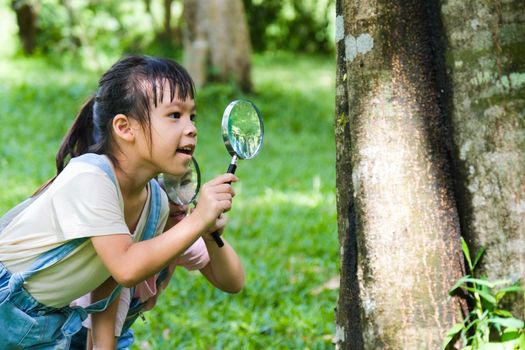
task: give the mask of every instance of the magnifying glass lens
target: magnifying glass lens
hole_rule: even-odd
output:
[[[262,118],[258,109],[251,101],[239,99],[232,102],[227,107],[223,116],[223,137],[226,146],[230,154],[238,156],[241,159],[251,159],[258,153],[262,145],[264,133]]]

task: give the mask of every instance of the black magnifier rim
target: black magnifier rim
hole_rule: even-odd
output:
[[[237,99],[229,103],[225,110],[223,114],[221,125],[223,141],[228,151],[231,156],[236,156],[241,159],[251,159],[255,157],[259,152],[262,147],[264,140],[264,125],[263,121],[262,116],[258,108],[252,101],[245,99]],[[257,148],[255,152],[249,157],[243,157],[236,152],[231,144],[228,129],[228,123],[231,111],[235,105],[240,102],[247,102],[252,105],[257,114],[261,131],[261,139]]]
[[[201,175],[199,166],[195,158],[192,155],[192,160],[194,168],[197,174],[197,182],[195,190],[193,196],[189,202],[187,203],[181,204],[184,205],[189,205],[193,203],[195,203],[197,197],[200,190],[201,182]],[[166,187],[164,179],[164,174],[162,173],[157,176],[157,181],[161,187],[165,192],[167,194],[169,201],[177,205],[182,205],[179,203],[177,203],[177,201],[170,198],[169,193],[166,188]]]

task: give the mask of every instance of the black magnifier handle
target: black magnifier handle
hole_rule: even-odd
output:
[[[220,232],[218,231],[216,231],[211,234],[211,235],[219,247],[223,247],[224,245],[224,243],[220,236]],[[227,173],[234,174],[236,174],[235,173],[237,166],[236,162],[237,158],[236,156],[233,156],[232,161],[229,165],[227,172]],[[228,184],[231,184],[231,182],[228,182]]]

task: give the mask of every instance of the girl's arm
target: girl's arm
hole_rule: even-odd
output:
[[[233,293],[237,293],[241,291],[244,285],[244,272],[240,260],[232,247],[227,242],[223,237],[224,247],[219,248],[213,239],[212,241],[205,240],[210,257],[210,261],[204,268],[199,271],[216,287],[226,292]]]
[[[92,322],[92,326],[91,330],[88,330],[86,349],[90,350],[105,349],[114,349],[116,344],[115,331],[115,326],[117,310],[118,309],[120,297],[117,297],[108,307],[105,311],[91,315]],[[91,293],[91,298],[92,302],[100,300],[110,295],[110,294],[117,285],[117,284],[113,278],[110,278]]]
[[[233,182],[238,179],[232,174],[224,174],[207,183],[203,186],[198,205],[193,212],[178,224],[161,235],[149,240],[134,243],[128,234],[115,234],[92,237],[91,240],[98,255],[113,277],[118,283],[126,287],[130,287],[139,283],[162,269],[194,242],[199,236],[208,231],[210,227],[217,225],[216,221],[220,214],[227,211],[231,208],[234,191],[227,182]]]

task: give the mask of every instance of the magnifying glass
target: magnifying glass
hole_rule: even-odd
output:
[[[223,140],[228,152],[233,157],[226,173],[235,173],[238,159],[250,159],[256,156],[259,152],[262,146],[264,137],[264,128],[261,113],[254,103],[248,100],[243,99],[239,99],[231,102],[226,108],[223,114],[221,127]],[[213,238],[220,248],[225,244],[220,237],[220,233],[217,231],[212,233]]]
[[[195,202],[197,196],[200,188],[201,178],[200,170],[196,160],[193,156],[188,168],[188,169],[184,174],[180,176],[164,173],[159,174],[157,178],[158,182],[167,194],[169,199],[176,205],[188,205]]]

